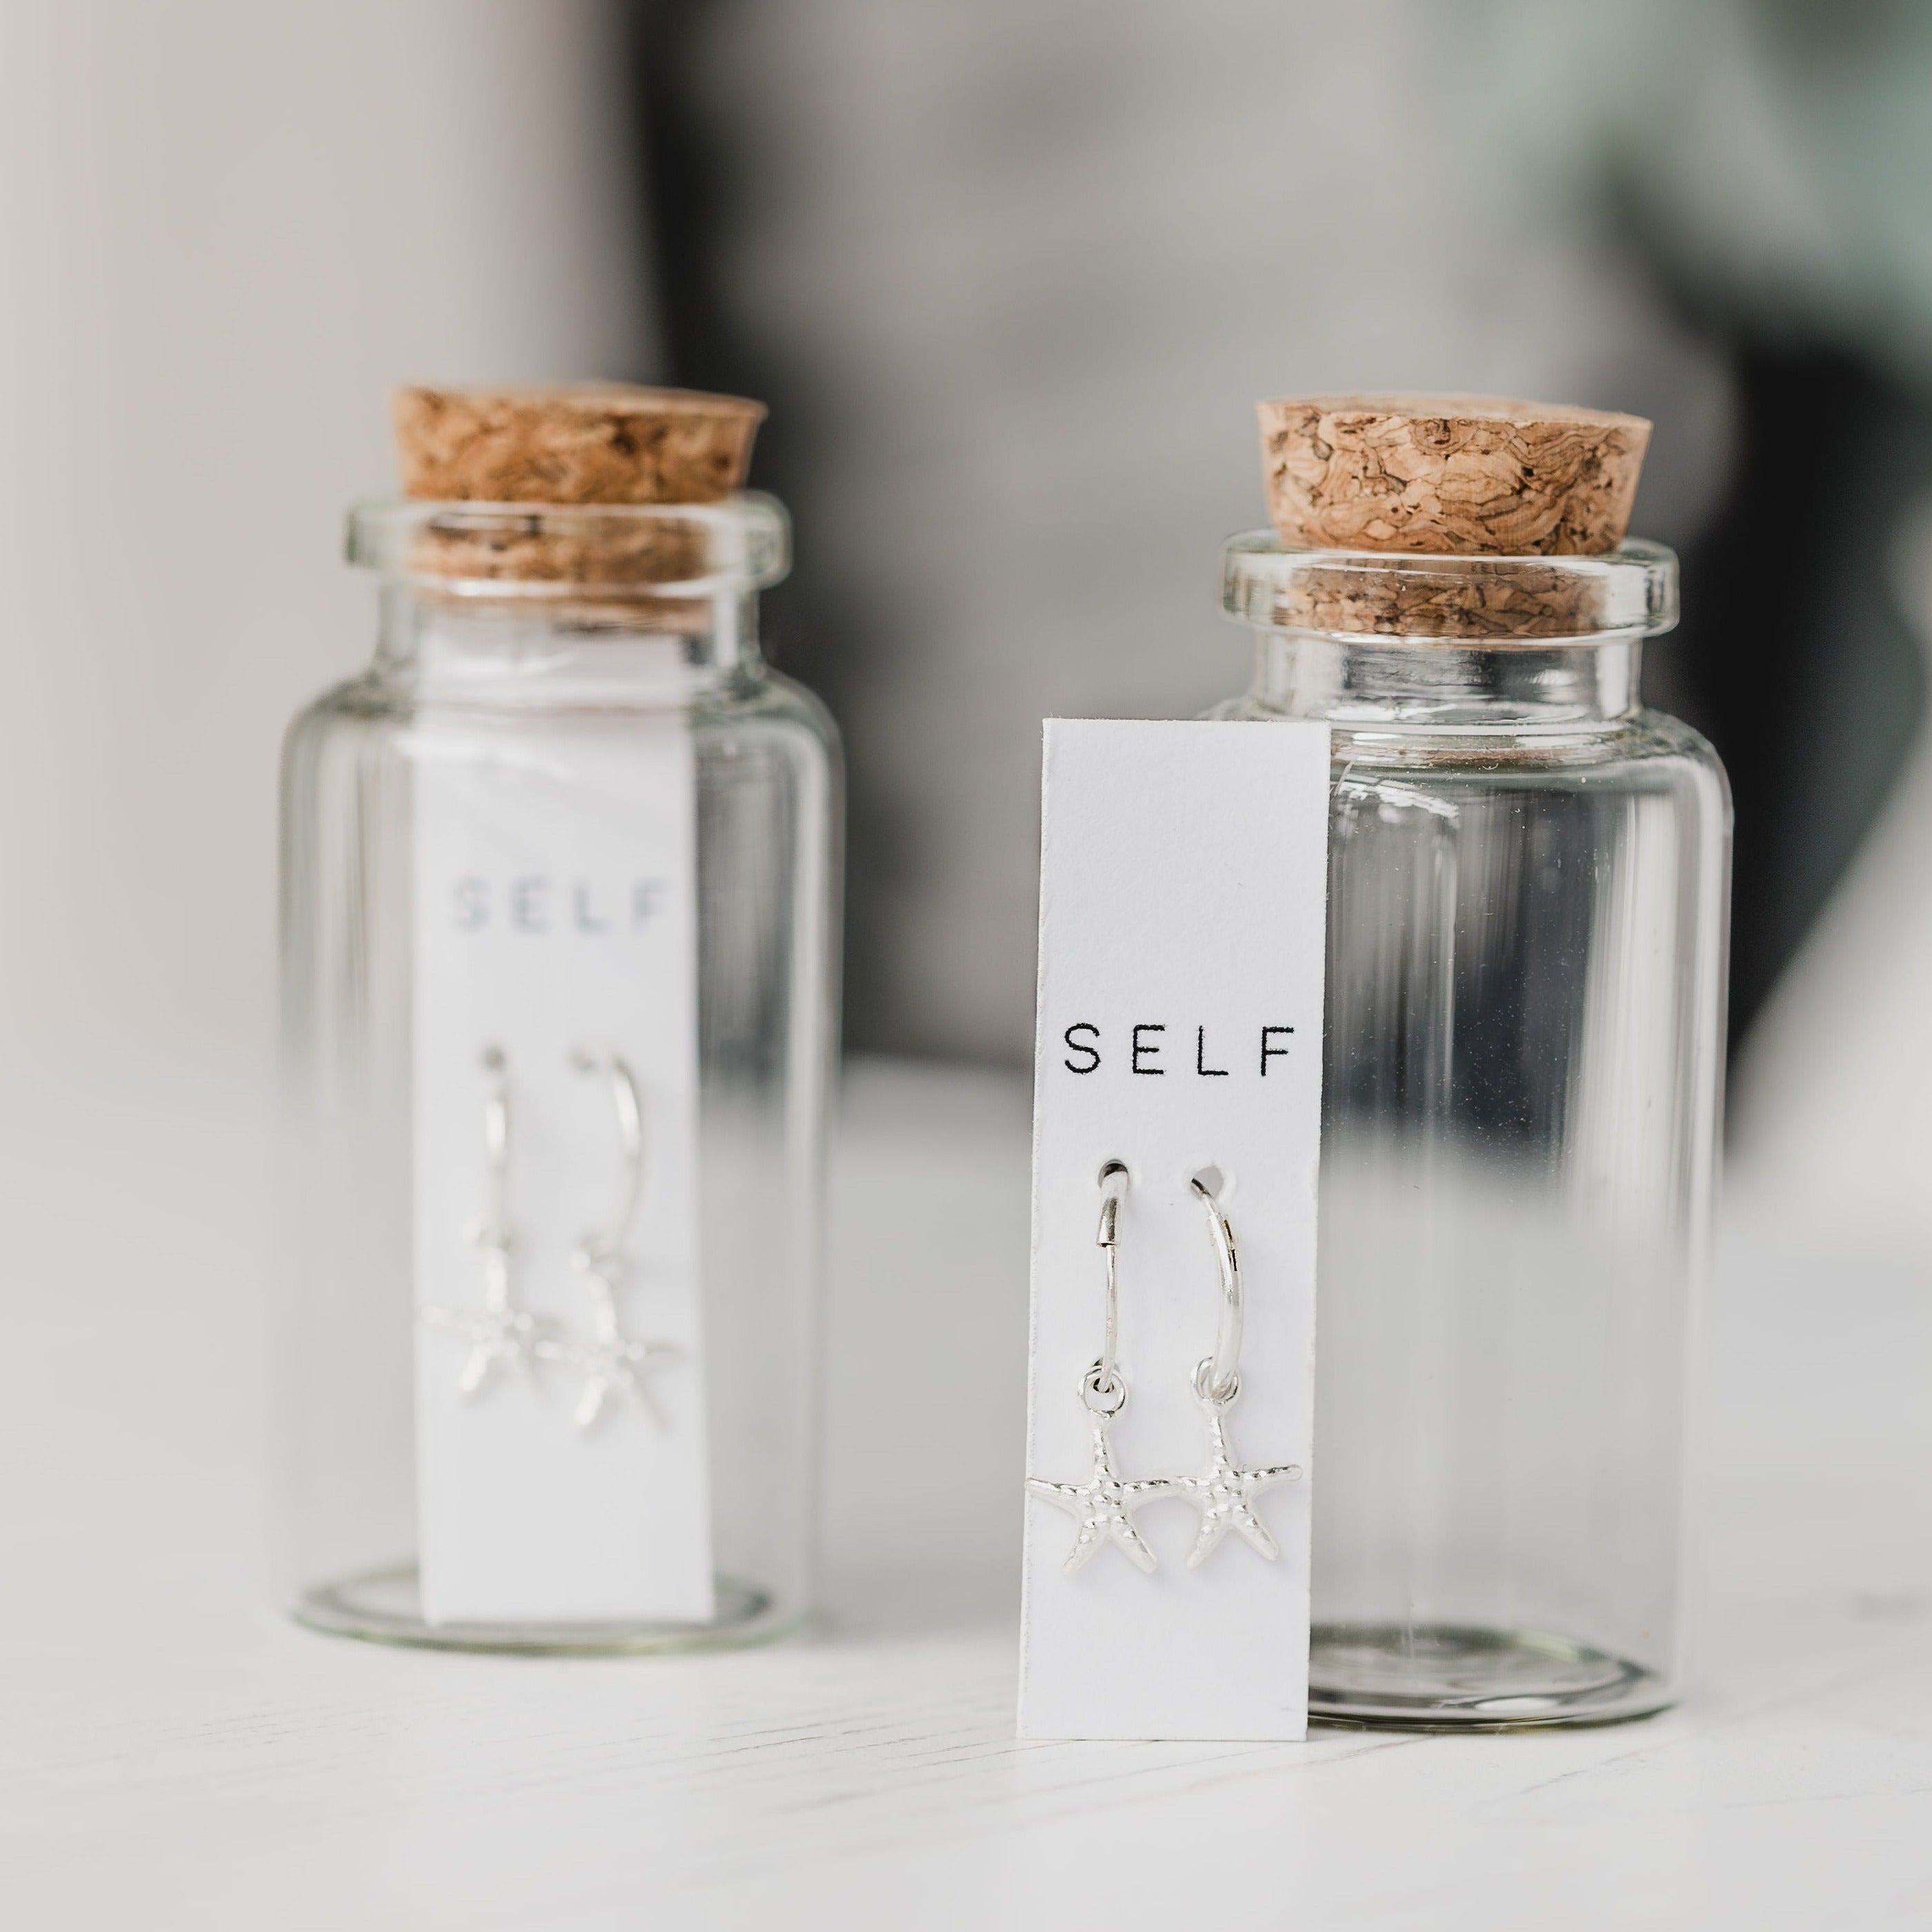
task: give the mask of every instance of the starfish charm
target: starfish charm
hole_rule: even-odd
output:
[[[1106,1541],[1113,1541],[1143,1573],[1153,1573],[1158,1564],[1154,1552],[1142,1536],[1132,1519],[1132,1512],[1144,1503],[1177,1486],[1170,1479],[1156,1478],[1130,1483],[1120,1480],[1112,1466],[1108,1415],[1090,1411],[1094,1460],[1093,1476],[1084,1484],[1058,1484],[1030,1477],[1026,1479],[1027,1490],[1067,1511],[1079,1525],[1076,1541],[1063,1567],[1068,1575],[1078,1571]]]
[[[467,1398],[479,1393],[495,1370],[528,1367],[532,1356],[541,1352],[536,1318],[526,1312],[506,1306],[470,1310],[432,1306],[423,1309],[422,1318],[426,1325],[454,1331],[469,1341],[471,1348],[457,1384],[460,1394]]]
[[[1186,1563],[1190,1570],[1198,1567],[1233,1528],[1265,1559],[1274,1562],[1280,1554],[1278,1544],[1252,1508],[1254,1497],[1276,1484],[1298,1479],[1303,1472],[1296,1464],[1243,1468],[1236,1460],[1228,1445],[1222,1412],[1226,1405],[1203,1399],[1213,1454],[1211,1465],[1203,1475],[1178,1479],[1172,1485],[1194,1502],[1202,1512],[1199,1532]]]
[[[585,1375],[584,1386],[572,1415],[578,1430],[587,1432],[596,1423],[608,1400],[614,1395],[628,1396],[656,1418],[662,1420],[644,1385],[642,1375],[651,1364],[674,1357],[679,1352],[668,1345],[644,1343],[614,1334],[579,1348],[540,1343],[538,1352],[545,1359],[566,1361]]]
[[[470,1341],[470,1350],[458,1379],[458,1392],[466,1399],[479,1394],[495,1371],[528,1368],[547,1346],[540,1338],[544,1324],[536,1316],[511,1305],[509,1258],[513,1244],[510,1235],[495,1224],[478,1223],[467,1230],[470,1241],[482,1252],[485,1274],[484,1299],[482,1308],[424,1307],[420,1317],[425,1325],[453,1331]]]
[[[572,1414],[577,1430],[584,1433],[595,1426],[610,1396],[628,1396],[656,1420],[662,1420],[644,1385],[643,1376],[652,1364],[675,1358],[680,1352],[670,1344],[642,1342],[622,1335],[620,1328],[610,1262],[592,1259],[580,1250],[576,1261],[590,1283],[593,1294],[593,1339],[582,1346],[543,1340],[537,1342],[534,1351],[541,1359],[567,1364],[584,1374],[584,1385]]]

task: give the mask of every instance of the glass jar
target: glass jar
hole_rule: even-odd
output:
[[[1234,539],[1223,553],[1223,608],[1257,632],[1252,686],[1212,716],[1324,721],[1333,743],[1312,1569],[1311,1712],[1330,1720],[1478,1727],[1598,1720],[1654,1711],[1676,1694],[1684,1658],[1681,1576],[1690,1361],[1718,1172],[1730,840],[1726,780],[1712,748],[1683,724],[1640,706],[1641,641],[1676,621],[1675,558],[1634,542],[1605,557],[1468,557],[1291,550],[1269,532]]]
[[[756,593],[784,574],[788,526],[775,502],[747,494],[716,505],[578,508],[412,502],[361,507],[350,519],[350,557],[380,576],[381,616],[374,662],[298,717],[287,738],[283,778],[281,932],[290,1220],[279,1341],[281,1557],[294,1613],[313,1626],[374,1639],[513,1650],[650,1649],[763,1638],[795,1624],[809,1602],[814,1507],[814,1401],[824,1132],[836,1033],[842,787],[835,729],[820,704],[761,659]],[[687,1430],[678,1564],[710,1546],[680,1614],[653,1614],[649,1543],[632,1551],[641,1598],[597,1567],[658,1501],[651,1456]],[[663,1228],[694,1235],[689,1334],[640,1352],[668,1270]],[[657,841],[650,886],[585,884],[596,858]],[[464,1538],[470,1555],[509,1573],[495,1595],[454,1577]],[[517,1489],[509,1542],[494,1548],[490,1480]],[[428,1538],[441,1552],[442,1610],[426,1604],[418,1559]],[[512,980],[466,965],[471,931],[498,945]],[[502,1353],[465,1354],[494,1305]],[[632,1157],[627,1207],[608,1209],[614,1176]],[[451,838],[470,855],[460,880],[442,875]],[[419,1276],[443,1263],[456,1290],[428,1295]],[[607,1342],[595,1400],[583,1365]]]

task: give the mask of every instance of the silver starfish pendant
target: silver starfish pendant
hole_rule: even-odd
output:
[[[1113,1468],[1109,1433],[1110,1417],[1100,1412],[1089,1411],[1094,1465],[1090,1478],[1084,1484],[1059,1484],[1029,1477],[1025,1484],[1029,1492],[1068,1512],[1079,1524],[1076,1540],[1063,1568],[1068,1575],[1078,1571],[1105,1543],[1112,1541],[1142,1572],[1151,1573],[1157,1568],[1157,1558],[1134,1523],[1132,1513],[1147,1502],[1174,1490],[1177,1484],[1166,1478],[1124,1483]]]
[[[422,1312],[425,1325],[456,1333],[471,1345],[458,1382],[458,1392],[466,1398],[477,1395],[498,1370],[526,1370],[542,1345],[537,1340],[537,1319],[526,1312],[508,1307],[464,1310],[430,1306]]]
[[[1266,1560],[1274,1561],[1280,1555],[1279,1546],[1252,1507],[1255,1497],[1275,1484],[1299,1479],[1303,1471],[1295,1464],[1244,1468],[1235,1459],[1228,1442],[1223,1415],[1226,1404],[1202,1399],[1213,1454],[1210,1466],[1204,1474],[1178,1479],[1171,1486],[1194,1502],[1202,1513],[1198,1534],[1186,1562],[1190,1570],[1198,1566],[1232,1528]]]
[[[458,1382],[459,1394],[466,1399],[478,1395],[496,1372],[528,1370],[547,1346],[542,1336],[546,1324],[538,1318],[511,1304],[509,1262],[513,1242],[508,1233],[494,1224],[480,1223],[467,1230],[470,1241],[482,1252],[484,1269],[484,1300],[480,1308],[425,1306],[420,1318],[426,1326],[454,1332],[471,1344]]]
[[[578,1264],[586,1276],[593,1296],[593,1337],[586,1346],[538,1340],[534,1351],[539,1359],[566,1364],[584,1376],[584,1384],[572,1416],[579,1432],[586,1432],[596,1425],[610,1397],[628,1397],[660,1424],[664,1419],[652,1402],[643,1378],[651,1366],[673,1359],[680,1352],[671,1345],[638,1341],[622,1334],[619,1323],[614,1285],[609,1264],[583,1258],[580,1250]]]

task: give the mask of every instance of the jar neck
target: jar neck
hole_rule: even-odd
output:
[[[437,596],[409,582],[391,581],[382,586],[376,670],[380,677],[409,685],[418,698],[494,705],[556,708],[682,704],[759,680],[765,671],[758,640],[756,592],[737,590],[700,598],[642,598],[620,602],[520,601]]]
[[[1270,713],[1373,729],[1380,726],[1462,731],[1573,729],[1625,719],[1638,709],[1642,633],[1630,631],[1546,646],[1479,647],[1275,629],[1258,633],[1250,704]]]

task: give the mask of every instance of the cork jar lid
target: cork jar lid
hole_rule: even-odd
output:
[[[1243,622],[1343,635],[1494,644],[1539,643],[1668,629],[1676,618],[1676,560],[1662,546],[1625,541],[1651,424],[1641,418],[1564,405],[1474,396],[1370,394],[1276,398],[1258,404],[1264,485],[1274,529],[1232,539],[1223,552],[1223,608]]]
[[[785,573],[788,531],[782,509],[770,499],[742,490],[764,405],[740,398],[608,382],[544,387],[401,388],[392,399],[395,442],[406,501],[360,506],[350,518],[350,560],[446,596],[515,599],[682,600],[772,584]]]
[[[405,494],[416,500],[562,504],[709,503],[723,500],[743,485],[764,405],[743,398],[616,383],[518,388],[404,387],[392,398],[395,441]]]
[[[1258,404],[1270,518],[1286,543],[1300,547],[1468,555],[1600,555],[1613,552],[1624,537],[1652,425],[1637,416],[1509,399],[1455,395],[1364,394],[1279,398]]]

